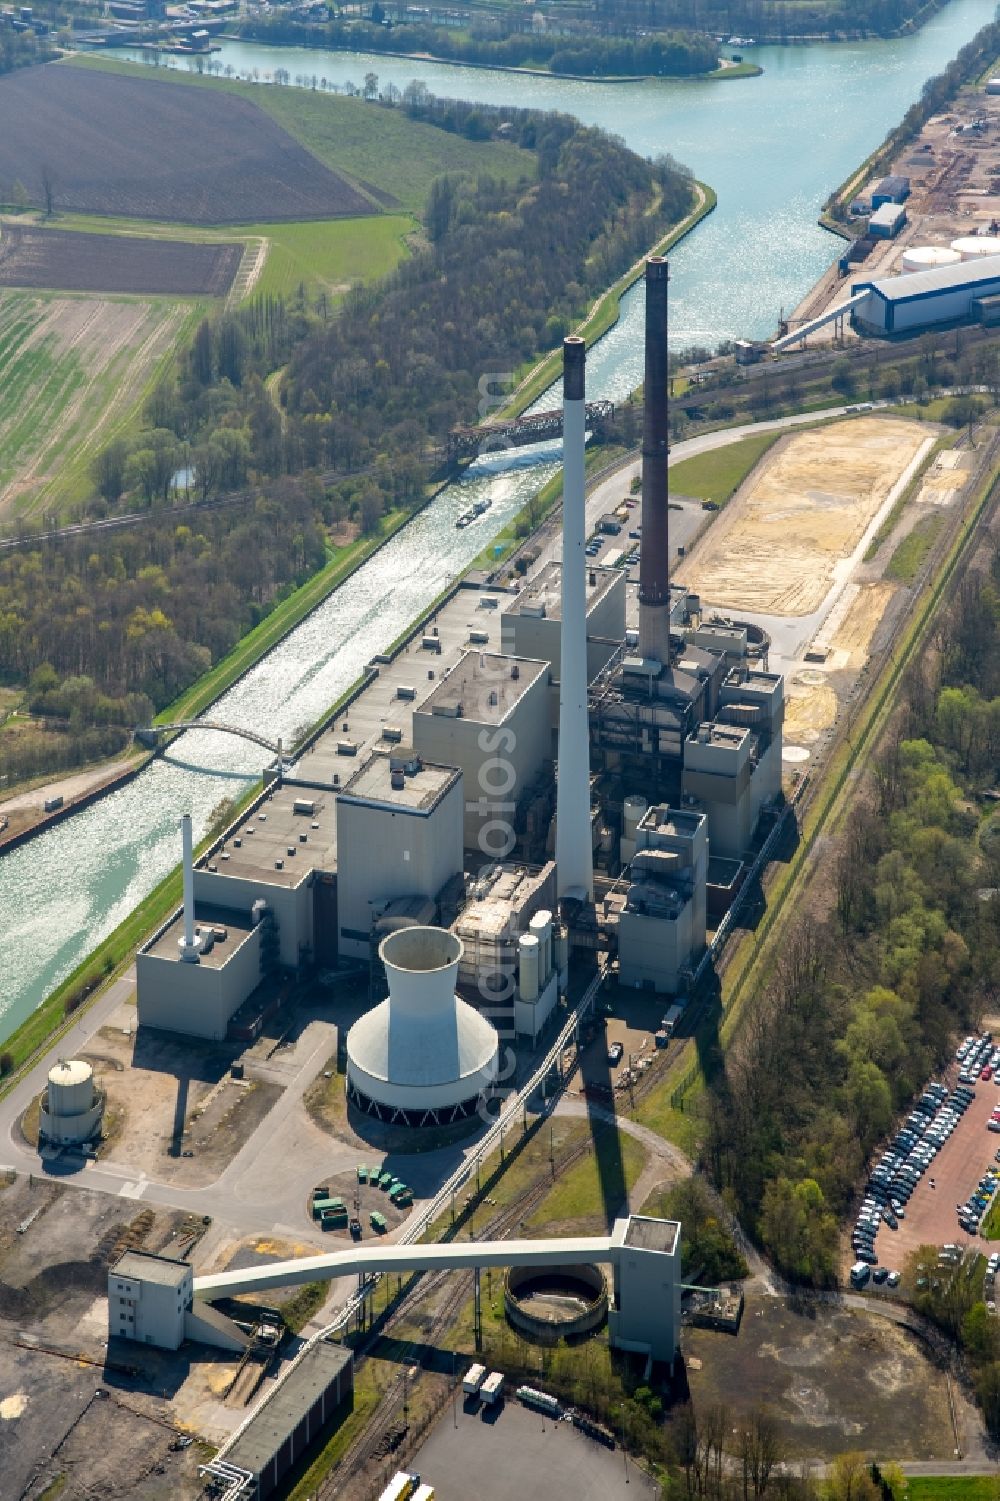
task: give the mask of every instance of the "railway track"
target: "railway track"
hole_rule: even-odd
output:
[[[400,1416],[409,1385],[409,1374],[402,1370],[381,1396],[373,1416],[316,1491],[317,1501],[331,1501],[344,1494],[342,1487],[349,1482],[355,1488],[366,1467],[405,1442],[407,1426]],[[468,1273],[446,1272],[415,1274],[412,1286],[399,1295],[356,1352],[356,1366],[373,1353],[377,1343],[443,1287],[448,1289],[421,1338],[425,1347],[434,1347],[448,1332],[469,1296]],[[484,1226],[477,1239],[504,1239],[538,1206],[551,1189],[554,1176],[575,1165],[592,1147],[587,1136],[554,1156],[551,1176],[542,1176],[509,1205],[498,1211]],[[400,1433],[402,1443],[393,1446],[391,1439]]]

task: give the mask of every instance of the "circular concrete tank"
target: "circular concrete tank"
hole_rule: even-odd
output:
[[[602,1325],[607,1315],[608,1295],[605,1277],[599,1266],[585,1265],[538,1267],[525,1266],[508,1269],[504,1285],[504,1304],[506,1316],[512,1327],[541,1343],[554,1343],[560,1339],[592,1333]]]
[[[440,1125],[472,1115],[494,1082],[498,1071],[499,1040],[495,1029],[474,1008],[458,998],[454,989],[463,946],[454,934],[435,927],[418,926],[401,929],[385,938],[378,949],[388,977],[389,998],[355,1022],[347,1036],[347,1090],[350,1101],[367,1113],[387,1121],[413,1125]]]
[[[900,268],[903,273],[909,273],[936,269],[945,266],[959,264],[963,258],[957,249],[941,246],[917,246],[907,248],[901,257]]]
[[[1000,237],[991,235],[979,235],[962,237],[951,242],[951,249],[959,254],[962,261],[972,261],[982,257],[1000,255]]]
[[[61,1060],[49,1071],[47,1088],[41,1099],[39,1128],[40,1138],[63,1143],[82,1143],[90,1140],[98,1128],[103,1110],[103,1097],[95,1087],[92,1066],[81,1060]]]

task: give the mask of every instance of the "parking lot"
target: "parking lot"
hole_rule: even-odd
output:
[[[991,1059],[995,1055],[991,1039],[966,1039],[943,1083],[930,1085],[873,1167],[864,1204],[855,1225],[848,1260],[865,1259],[869,1244],[872,1268],[901,1271],[907,1256],[920,1245],[981,1247],[980,1226],[1000,1179],[996,1155],[1000,1149],[1000,1089]],[[873,1237],[859,1238],[874,1227],[879,1222]],[[997,1119],[997,1129],[987,1129],[990,1119]]]
[[[581,1501],[609,1501],[613,1498],[654,1498],[658,1488],[618,1449],[613,1452],[579,1433],[569,1422],[556,1422],[509,1400],[498,1411],[467,1411],[462,1404],[448,1410],[408,1467],[434,1486],[439,1501],[466,1501],[472,1493],[481,1501],[507,1501],[512,1496],[521,1501],[550,1501],[554,1497],[574,1497]]]
[[[628,1088],[630,1073],[637,1079],[651,1064],[657,1053],[654,1037],[662,1014],[668,1009],[665,1003],[659,1010],[653,1010],[647,997],[638,997],[628,991],[618,991],[596,1012],[593,1038],[585,1044],[581,1057],[581,1075],[584,1091],[596,1099],[607,1098]]]

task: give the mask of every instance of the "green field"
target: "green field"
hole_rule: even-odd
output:
[[[898,545],[885,569],[885,578],[906,584],[912,583],[926,559],[941,528],[942,520],[941,515],[931,515],[921,519]]]
[[[474,141],[408,118],[403,112],[361,100],[294,88],[254,85],[159,68],[154,77],[184,86],[223,89],[251,99],[325,164],[348,178],[383,211],[369,217],[320,221],[247,224],[209,228],[159,221],[131,220],[72,213],[58,214],[60,228],[216,242],[239,239],[253,247],[263,238],[268,242],[267,257],[254,293],[293,295],[301,285],[313,292],[321,288],[336,299],[354,281],[370,282],[387,274],[408,252],[407,237],[419,231],[418,221],[434,178],[446,172],[484,173],[510,180],[534,175],[534,156],[510,144]],[[65,65],[135,76],[154,69],[90,55],[67,58]]]
[[[670,492],[712,501],[721,507],[729,500],[754,466],[781,435],[777,432],[753,435],[715,450],[684,460],[669,468]]]
[[[0,517],[62,516],[90,492],[89,469],[96,450],[128,426],[180,339],[193,327],[202,305],[163,299],[86,298],[7,290],[0,291]]]
[[[1000,1479],[992,1476],[921,1476],[908,1478],[906,1494],[907,1501],[997,1501],[1000,1496]]]
[[[301,285],[323,287],[335,298],[356,281],[368,282],[384,276],[407,254],[406,236],[418,228],[414,220],[407,215],[389,215],[369,218],[289,224],[265,224],[241,227],[235,232],[242,236],[265,236],[270,244],[263,271],[254,289],[254,294],[290,294]]]

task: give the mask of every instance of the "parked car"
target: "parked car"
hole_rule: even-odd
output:
[[[609,1046],[607,1053],[607,1059],[609,1066],[615,1067],[620,1061],[623,1055],[623,1043],[616,1041]]]

